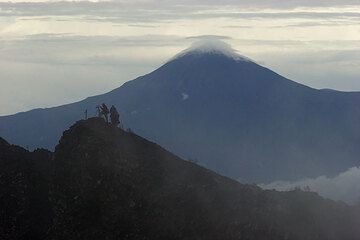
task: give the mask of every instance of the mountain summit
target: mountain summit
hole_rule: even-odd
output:
[[[171,61],[182,57],[186,55],[196,55],[201,56],[199,55],[207,54],[224,55],[235,60],[240,61],[251,61],[249,58],[242,56],[234,49],[228,44],[222,41],[216,40],[199,40],[201,41],[194,42],[189,48],[184,50],[171,59],[169,60]]]
[[[185,158],[197,159],[200,164],[228,176],[247,182],[266,182],[276,180],[290,180],[336,174],[349,168],[360,164],[360,149],[358,145],[360,137],[360,93],[343,92],[313,89],[290,80],[266,68],[244,58],[235,57],[234,52],[226,46],[218,47],[195,46],[177,56],[154,71],[129,82],[110,92],[102,95],[91,97],[79,102],[58,107],[45,109],[38,109],[10,116],[0,117],[0,135],[11,142],[32,148],[39,147],[54,148],[63,130],[82,117],[86,109],[95,113],[95,106],[104,102],[117,107],[125,125],[141,135],[165,147],[169,150]]]

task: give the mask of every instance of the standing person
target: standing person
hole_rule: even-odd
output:
[[[108,116],[109,114],[109,110],[105,103],[104,103],[100,106],[101,112],[101,114],[104,116],[107,123],[109,122]]]
[[[98,105],[96,106],[97,112],[97,117],[101,118],[102,116],[101,109],[100,105]]]
[[[110,109],[110,116],[111,124],[115,126],[118,126],[120,123],[119,114],[115,106],[113,104]]]

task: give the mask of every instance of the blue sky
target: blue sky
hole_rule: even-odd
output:
[[[195,1],[191,0],[173,1],[146,0],[140,1],[7,1],[0,0],[0,116],[39,107],[48,107],[73,102],[89,96],[105,92],[117,87],[127,81],[151,71],[198,39],[209,35],[214,36],[228,43],[241,54],[247,56],[289,78],[316,88],[330,88],[348,91],[360,91],[360,2],[351,0],[313,1],[302,0],[282,1],[276,0],[233,1]]]

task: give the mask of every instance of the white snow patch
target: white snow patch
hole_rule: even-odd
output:
[[[178,54],[173,57],[170,61],[177,59],[186,55],[189,53],[203,54],[206,53],[222,54],[234,59],[234,60],[239,61],[253,62],[252,60],[248,58],[237,53],[237,51],[230,46],[227,42],[221,41],[217,39],[205,39],[194,42],[188,49],[184,50]]]
[[[182,93],[182,100],[187,100],[189,97],[189,95],[185,93]]]
[[[281,181],[277,181],[267,184],[258,185],[264,189],[274,189],[280,191],[288,191],[297,188],[306,189],[307,187],[312,191],[316,192],[320,195],[326,198],[332,199],[338,201],[343,201],[350,204],[355,204],[360,202],[360,167],[353,167],[346,171],[341,173],[333,178],[329,178],[325,176],[321,176],[313,179],[309,178],[301,180],[295,182]]]

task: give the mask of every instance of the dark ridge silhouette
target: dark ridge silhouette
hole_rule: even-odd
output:
[[[53,214],[52,207],[49,199],[50,167],[50,160],[53,154],[46,150],[40,149],[30,152],[20,147],[11,145],[0,137],[0,239],[4,240],[17,239],[31,239],[38,240],[43,239],[52,224]]]
[[[255,186],[244,185],[188,161],[183,160],[157,145],[142,138],[133,133],[127,132],[108,124],[101,117],[80,121],[65,131],[53,154],[44,150],[29,152],[19,147],[13,146],[0,139],[1,220],[7,219],[0,226],[0,239],[105,239],[152,239],[156,240],[167,239],[210,239],[286,240],[339,240],[358,240],[359,209],[324,199],[314,193],[297,190],[288,192],[265,191]],[[21,181],[15,180],[8,184],[3,180],[19,176]],[[27,176],[35,176],[37,185],[31,182]],[[34,186],[29,190],[25,186]]]

